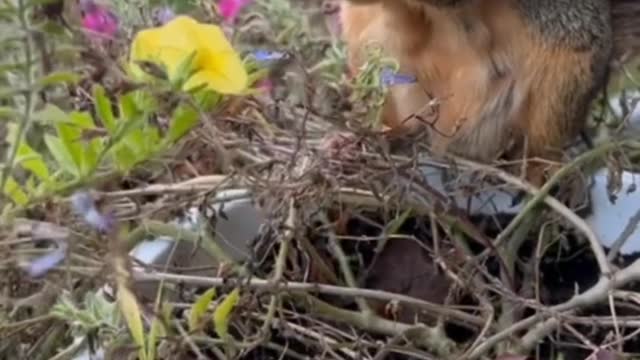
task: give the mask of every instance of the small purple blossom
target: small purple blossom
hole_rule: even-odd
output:
[[[259,62],[265,62],[282,59],[286,57],[286,53],[277,51],[273,51],[261,49],[260,50],[256,50],[252,52],[253,57]]]
[[[167,23],[173,19],[176,15],[174,11],[170,7],[166,6],[162,7],[160,7],[153,10],[153,15],[152,15],[155,22],[161,25],[163,25]]]
[[[24,269],[30,277],[35,278],[42,276],[61,263],[65,259],[66,255],[66,244],[59,244],[65,246],[60,246],[56,249],[47,254],[40,257],[36,259],[29,264],[24,267]]]
[[[388,68],[384,68],[381,75],[382,85],[389,86],[403,84],[409,84],[416,83],[417,79],[415,76],[411,75],[398,74]]]
[[[112,229],[115,223],[114,217],[109,214],[104,215],[96,208],[94,200],[88,192],[77,192],[71,197],[71,201],[73,208],[78,215],[82,216],[85,221],[92,227],[101,232],[107,232]]]

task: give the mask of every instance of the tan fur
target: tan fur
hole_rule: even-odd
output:
[[[581,104],[578,100],[568,105],[567,100],[574,86],[582,90],[593,84],[589,72],[593,55],[587,51],[578,51],[551,45],[526,25],[510,0],[493,0],[473,1],[455,8],[434,7],[423,3],[413,5],[399,0],[395,2],[381,2],[363,5],[344,2],[341,14],[344,36],[348,49],[352,70],[356,70],[363,63],[362,52],[367,44],[376,43],[382,46],[386,54],[395,58],[401,66],[401,72],[418,76],[418,85],[397,85],[392,87],[384,109],[384,123],[393,129],[413,130],[426,126],[418,120],[402,121],[425,106],[433,98],[439,101],[438,116],[430,133],[430,140],[433,150],[441,154],[447,151],[466,157],[487,162],[496,158],[506,151],[513,157],[521,156],[525,137],[528,141],[528,155],[557,159],[562,146],[579,132],[582,123],[575,114]],[[528,177],[535,182],[540,182],[540,174],[532,174]]]

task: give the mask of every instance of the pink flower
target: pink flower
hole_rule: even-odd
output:
[[[243,8],[249,4],[252,0],[220,0],[219,5],[219,10],[221,15],[226,22],[231,23],[233,22]]]
[[[114,36],[118,29],[118,18],[104,6],[97,4],[91,0],[80,1],[83,14],[82,22],[82,26],[92,34],[110,38]]]
[[[261,80],[256,84],[258,89],[261,89],[262,91],[269,92],[273,89],[273,84],[271,80],[272,79],[266,78]]]

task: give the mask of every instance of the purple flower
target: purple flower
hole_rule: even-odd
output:
[[[169,7],[167,6],[166,6],[154,9],[153,14],[154,21],[155,21],[161,25],[163,25],[167,23],[172,20],[175,16],[175,14],[173,10]]]
[[[42,276],[61,263],[64,259],[66,255],[66,243],[65,246],[60,246],[55,250],[51,251],[51,252],[36,259],[26,266],[24,268],[25,270],[31,277],[36,278]]]
[[[272,51],[261,49],[259,50],[255,50],[252,54],[257,61],[260,62],[266,62],[274,60],[278,60],[283,59],[286,55],[286,53],[276,51]]]
[[[117,33],[119,22],[115,14],[102,5],[100,5],[91,0],[81,0],[80,3],[81,10],[83,14],[82,19],[82,26],[92,34],[104,37],[112,38]]]
[[[71,202],[74,209],[77,214],[83,217],[84,221],[97,230],[104,233],[112,229],[115,223],[114,217],[110,214],[104,215],[96,208],[94,200],[88,192],[76,192],[71,198]]]
[[[383,85],[387,86],[403,84],[409,84],[416,83],[417,79],[415,76],[409,75],[398,74],[388,68],[384,68],[382,72],[381,77]]]

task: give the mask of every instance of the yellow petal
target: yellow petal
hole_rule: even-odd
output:
[[[132,61],[147,61],[164,65],[170,78],[174,76],[175,72],[182,61],[191,54],[189,48],[183,46],[177,41],[172,43],[168,40],[179,40],[180,36],[173,36],[172,32],[168,32],[161,28],[155,28],[141,31],[135,36],[132,46],[131,57]]]
[[[248,87],[248,75],[245,67],[240,57],[227,40],[222,32],[218,27],[210,25],[202,25],[202,31],[198,32],[198,40],[203,46],[204,51],[198,65],[202,72],[206,72],[211,79],[210,88],[222,93],[238,93],[244,90]]]
[[[134,39],[130,55],[131,61],[149,61],[166,66],[170,79],[175,77],[178,66],[190,55],[194,52],[196,53],[193,63],[196,73],[185,84],[185,90],[190,90],[205,83],[208,88],[221,93],[230,94],[238,94],[248,87],[248,75],[241,59],[218,26],[199,23],[195,20],[186,16],[178,16],[164,26],[140,31]],[[143,71],[133,64],[131,64],[133,72],[138,74]]]
[[[204,83],[207,84],[207,88],[223,94],[239,94],[248,87],[248,76],[244,65],[234,51],[224,53],[210,54],[206,54],[205,58],[205,62],[199,71],[190,78],[184,86],[187,91]]]

